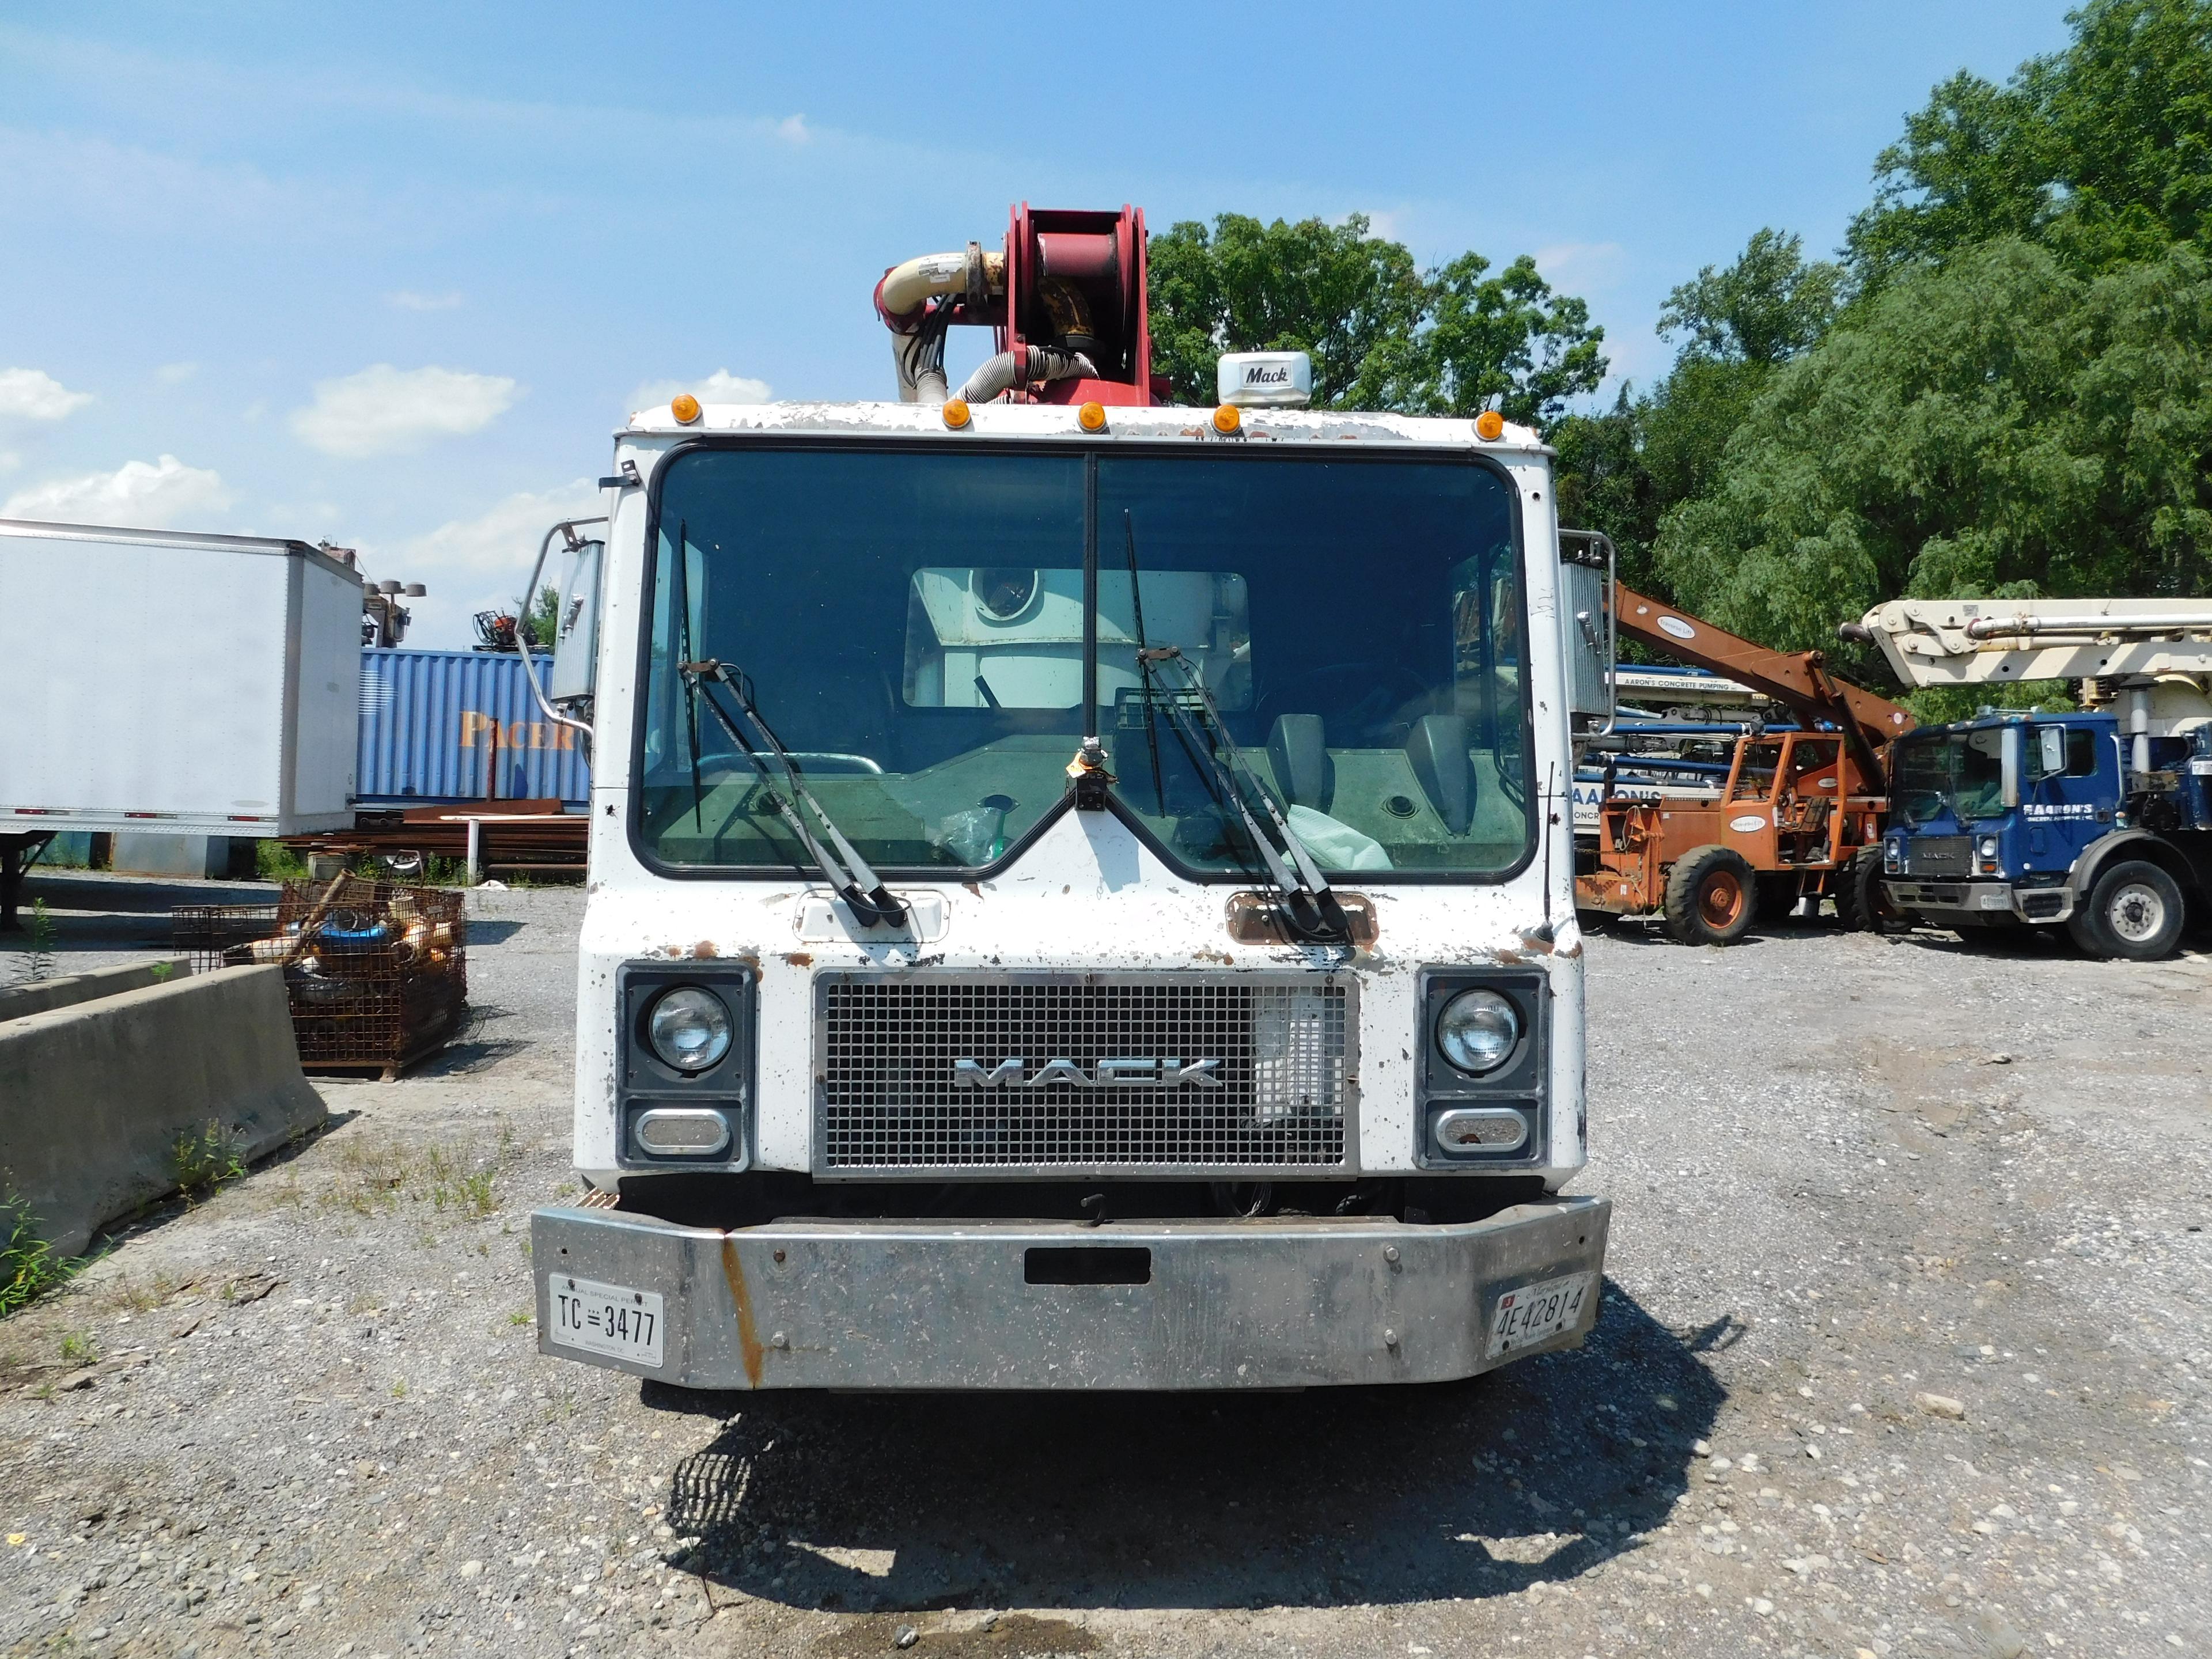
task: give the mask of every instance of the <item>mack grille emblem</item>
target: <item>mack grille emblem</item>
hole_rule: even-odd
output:
[[[1042,1088],[1057,1084],[1092,1088],[1141,1086],[1221,1088],[1218,1059],[1183,1060],[1178,1057],[1102,1059],[1088,1072],[1069,1059],[1053,1059],[1030,1074],[1021,1057],[1005,1059],[989,1068],[972,1059],[957,1059],[952,1068],[955,1087],[978,1089],[1003,1087]]]

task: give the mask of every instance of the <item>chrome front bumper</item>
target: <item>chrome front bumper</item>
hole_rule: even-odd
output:
[[[1504,1292],[1580,1272],[1601,1273],[1611,1205],[1603,1199],[1565,1196],[1511,1207],[1480,1223],[1428,1226],[1364,1218],[1104,1224],[787,1221],[732,1231],[684,1227],[620,1209],[543,1208],[532,1219],[540,1352],[696,1389],[1056,1389],[1199,1390],[1439,1381],[1466,1377],[1529,1354],[1580,1345],[1597,1315],[1597,1279],[1571,1329],[1493,1357],[1489,1351],[1492,1312]],[[650,1368],[553,1342],[550,1298],[563,1277],[659,1293],[665,1310],[661,1363]],[[1146,1283],[1037,1283],[1034,1249],[1064,1270],[1073,1251],[1146,1252]]]
[[[2072,890],[2063,885],[2019,887],[2007,881],[1887,878],[1883,883],[1892,903],[1940,921],[1948,916],[2010,916],[2033,925],[2067,921],[2075,908]]]

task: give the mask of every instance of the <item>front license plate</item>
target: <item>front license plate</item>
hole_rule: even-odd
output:
[[[659,1294],[556,1274],[549,1276],[550,1340],[556,1344],[657,1368],[663,1363],[663,1297]]]
[[[1537,1343],[1571,1328],[1578,1321],[1594,1286],[1595,1273],[1586,1270],[1505,1292],[1498,1298],[1492,1323],[1487,1354],[1492,1358]]]

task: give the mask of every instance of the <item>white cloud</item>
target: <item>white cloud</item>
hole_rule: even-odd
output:
[[[688,380],[672,380],[642,384],[632,392],[628,408],[634,411],[667,403],[678,393],[689,392],[703,404],[757,404],[769,401],[773,392],[769,383],[760,380],[733,375],[725,368],[702,378]]]
[[[199,365],[192,362],[179,362],[161,366],[156,371],[156,379],[162,383],[172,385],[182,383],[192,378],[198,372]]]
[[[58,421],[93,401],[92,394],[70,392],[50,375],[38,369],[12,368],[0,371],[0,416],[43,421]]]
[[[810,142],[814,135],[803,113],[795,113],[775,124],[774,132],[779,139],[792,144],[804,144]]]
[[[1554,287],[1579,290],[1609,288],[1623,269],[1624,250],[1617,242],[1557,244],[1538,249],[1534,257],[1540,272]]]
[[[304,442],[325,453],[348,459],[410,452],[434,438],[465,435],[483,429],[515,402],[516,382],[509,378],[453,371],[433,366],[404,372],[389,364],[376,364],[350,375],[317,383],[313,404],[292,412],[291,428]]]
[[[21,464],[21,458],[19,453],[10,451],[0,451],[0,474],[10,473],[19,469]]]
[[[395,544],[363,550],[364,560],[381,577],[425,583],[428,598],[411,606],[417,622],[409,642],[429,647],[459,647],[471,641],[471,618],[478,610],[510,608],[523,587],[540,544],[549,528],[564,520],[593,515],[603,510],[600,492],[593,480],[580,478],[545,490],[510,495],[474,517],[455,520]]]
[[[185,466],[173,455],[161,454],[156,462],[130,461],[114,471],[50,481],[12,495],[0,509],[0,516],[147,528],[173,528],[228,508],[234,496],[216,471]]]
[[[464,304],[464,296],[458,290],[435,295],[408,290],[398,290],[383,296],[386,304],[395,308],[419,312],[428,312],[458,308]]]
[[[581,478],[545,491],[514,493],[476,517],[453,520],[401,544],[410,571],[434,567],[459,576],[496,573],[510,587],[520,588],[544,532],[559,520],[600,512],[600,493],[594,481]],[[423,579],[411,574],[406,580]]]

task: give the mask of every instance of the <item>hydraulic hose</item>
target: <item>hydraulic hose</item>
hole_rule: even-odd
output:
[[[1085,354],[1035,345],[1003,351],[983,362],[957,394],[969,404],[988,403],[1018,386],[1080,377],[1097,378],[1098,371]]]

